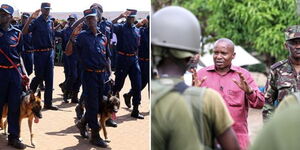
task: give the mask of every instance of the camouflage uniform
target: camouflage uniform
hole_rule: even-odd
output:
[[[279,103],[283,100],[283,98],[286,96],[294,92],[300,91],[300,74],[297,73],[289,59],[285,59],[287,60],[283,60],[276,63],[271,66],[266,86],[265,96],[265,100],[266,104],[263,109],[263,115],[264,119],[269,118],[271,114],[271,113],[274,109],[274,103],[277,99]],[[286,29],[285,32],[285,37],[286,41],[293,40],[293,39],[300,38],[300,26],[296,25],[297,26],[292,26]]]

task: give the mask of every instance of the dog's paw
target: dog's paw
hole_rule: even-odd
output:
[[[35,146],[34,142],[31,142],[31,145],[34,149],[35,147]]]

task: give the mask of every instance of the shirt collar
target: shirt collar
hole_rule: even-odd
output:
[[[209,66],[205,69],[208,71],[216,71],[215,66],[216,65],[211,65],[213,66]],[[238,70],[238,67],[236,66],[231,65],[230,70],[234,71],[234,72]]]
[[[14,26],[10,24],[7,31],[5,31],[8,32],[14,29],[15,27]],[[5,32],[2,28],[0,28],[0,30]]]

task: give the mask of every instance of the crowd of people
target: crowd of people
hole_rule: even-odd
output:
[[[63,61],[65,80],[60,86],[63,92],[63,102],[68,103],[70,98],[72,103],[78,103],[75,109],[78,120],[75,125],[79,130],[82,138],[88,138],[88,128],[91,129],[90,143],[99,147],[108,147],[107,143],[100,137],[99,132],[101,128],[98,121],[97,116],[101,110],[100,104],[104,96],[116,96],[120,99],[119,92],[122,90],[126,76],[128,75],[131,83],[131,90],[123,96],[126,104],[129,108],[134,105],[130,116],[139,119],[144,119],[144,117],[139,111],[139,106],[141,103],[141,91],[146,86],[149,81],[149,16],[141,21],[136,23],[136,18],[137,10],[133,9],[128,9],[115,19],[111,21],[102,16],[103,12],[103,7],[97,3],[93,4],[83,12],[84,17],[79,19],[75,14],[70,14],[65,22],[55,25],[50,15],[51,4],[46,2],[41,4],[41,8],[35,11],[31,14],[24,12],[21,16],[21,20],[13,21],[14,8],[7,4],[2,4],[0,10],[0,77],[5,81],[0,83],[0,115],[1,117],[3,105],[7,103],[9,108],[8,119],[8,144],[15,148],[20,149],[27,148],[20,139],[20,127],[19,120],[21,97],[22,92],[36,92],[39,85],[44,82],[45,86],[43,99],[44,103],[43,108],[47,110],[56,110],[60,109],[52,104],[53,90],[53,76],[55,52],[55,38],[61,38],[63,54]],[[114,120],[110,119],[106,122],[108,126],[118,127]],[[112,79],[112,63],[115,70],[115,79]],[[77,97],[81,86],[83,90],[80,98]],[[28,77],[31,73],[35,73],[31,82]],[[118,22],[121,18],[126,18],[125,22]]]
[[[213,52],[213,57],[214,65],[205,67],[197,71],[195,64],[199,58],[200,44],[200,27],[198,19],[189,11],[184,8],[176,6],[169,6],[159,10],[152,15],[151,46],[152,63],[151,100],[152,123],[151,130],[151,148],[157,150],[169,149],[175,150],[188,149],[192,150],[199,149],[215,149],[234,150],[243,149],[264,150],[275,149],[279,150],[288,149],[298,150],[300,146],[296,139],[299,139],[299,129],[297,129],[299,122],[296,116],[299,115],[299,109],[300,95],[299,91],[300,53],[300,25],[288,27],[285,31],[285,46],[289,53],[288,59],[278,62],[271,66],[270,72],[267,81],[265,91],[260,91],[249,71],[243,68],[233,65],[232,62],[236,54],[233,41],[227,38],[220,38],[214,43]],[[266,120],[266,124],[262,132],[258,135],[253,143],[250,143],[248,131],[248,122],[247,122],[249,107],[259,109],[263,109],[263,115]],[[192,71],[192,86],[189,86],[184,82],[182,77],[187,70]],[[274,102],[279,100],[279,105],[272,117],[275,106]],[[184,38],[177,38],[184,35]]]

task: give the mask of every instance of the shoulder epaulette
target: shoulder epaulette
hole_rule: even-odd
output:
[[[280,66],[281,66],[289,61],[288,60],[288,59],[284,60],[278,62],[274,64],[270,67],[272,70],[279,67]]]

